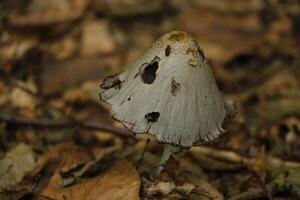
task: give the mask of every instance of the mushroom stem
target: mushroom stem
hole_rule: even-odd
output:
[[[175,157],[176,159],[176,154],[181,152],[182,148],[180,146],[176,146],[168,144],[164,144],[164,148],[163,153],[161,159],[159,163],[159,165],[162,165],[168,161],[171,155]]]

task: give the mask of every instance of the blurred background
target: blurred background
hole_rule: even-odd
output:
[[[4,179],[0,183],[0,191],[3,199],[26,199],[41,198],[42,195],[56,199],[69,196],[70,189],[51,190],[44,182],[54,185],[66,181],[71,188],[86,183],[86,177],[81,174],[74,175],[74,170],[82,169],[92,162],[100,168],[116,160],[129,168],[129,175],[138,174],[146,170],[159,158],[162,147],[152,138],[138,172],[133,166],[138,162],[145,145],[145,137],[134,138],[119,124],[110,119],[108,110],[99,100],[100,84],[106,76],[121,72],[159,38],[162,34],[174,30],[186,31],[195,37],[213,69],[218,86],[225,96],[236,101],[238,108],[238,115],[225,125],[227,132],[212,144],[196,148],[187,153],[178,165],[177,177],[190,186],[180,189],[175,179],[170,175],[145,181],[145,175],[138,175],[133,178],[132,191],[127,188],[126,193],[134,195],[124,199],[225,199],[245,199],[249,188],[253,188],[257,193],[250,193],[250,199],[268,199],[273,195],[275,199],[300,199],[300,193],[300,8],[300,0],[116,0],[2,0],[0,4],[0,156],[0,174],[4,175],[6,171],[1,168],[7,166],[8,153],[13,162],[30,155],[31,161],[23,161],[16,166],[29,166],[22,171],[13,170],[7,175],[15,176],[14,180]],[[37,163],[43,163],[38,166],[46,166],[46,161],[52,164],[52,174],[40,179],[37,187],[19,191],[24,185],[24,175],[41,173],[37,168]],[[68,164],[53,164],[50,160],[58,157],[58,152],[65,152],[63,160],[74,159]],[[116,168],[105,167],[109,172],[93,173],[93,180],[101,174],[107,174]],[[60,177],[64,169],[68,175]],[[70,174],[78,179],[70,181]],[[111,196],[98,199],[115,199]],[[187,173],[197,178],[191,180]],[[163,183],[160,188],[153,183]],[[198,193],[193,192],[196,188],[201,189]],[[162,185],[171,182],[176,185]],[[172,190],[161,190],[172,187]],[[85,194],[86,199],[92,198]],[[16,148],[21,148],[16,154]]]

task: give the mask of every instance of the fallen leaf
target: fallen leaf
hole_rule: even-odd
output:
[[[105,72],[105,66],[110,68],[119,65],[119,56],[106,56],[104,57],[100,57],[78,58],[63,62],[55,62],[49,63],[43,66],[43,71],[41,75],[41,80],[43,84],[41,85],[43,94],[48,95],[55,93],[60,92],[69,87],[78,86],[78,83],[88,80],[104,78]]]
[[[206,181],[202,179],[199,179],[198,184],[197,182],[196,187],[191,193],[191,194],[194,198],[197,197],[196,199],[211,200],[224,200],[224,198],[222,194],[210,184]]]
[[[30,81],[24,82],[19,81],[17,82],[20,87],[14,87],[11,92],[10,95],[10,103],[12,107],[22,110],[24,114],[31,116],[35,113],[32,111],[34,111],[38,103],[37,99],[26,91],[25,90],[20,88],[21,87],[33,92],[34,93],[35,93],[37,89],[35,84],[34,84],[32,80],[28,80]]]
[[[0,162],[0,192],[1,192],[11,186],[13,186],[18,183],[22,180],[25,173],[33,169],[36,163],[35,159],[35,155],[30,147],[24,144],[19,144],[19,145],[10,150]]]
[[[75,35],[74,37],[71,33],[69,37],[67,37],[61,38],[61,39],[42,44],[42,47],[44,54],[49,55],[55,59],[53,60],[60,60],[58,61],[66,60],[70,58],[79,51],[78,50],[78,49],[80,45],[78,42],[78,39],[76,38],[76,34],[73,35]]]
[[[66,91],[63,95],[63,99],[67,102],[71,103],[72,102],[87,102],[91,101],[97,103],[99,102],[99,96],[98,92],[99,88],[99,80],[92,80],[84,82],[81,86],[73,88],[72,88]]]
[[[6,86],[4,82],[0,81],[0,92],[2,95],[0,97],[0,106],[2,106],[6,104],[9,100],[9,95],[5,95],[7,94],[11,93],[10,92],[9,88]]]
[[[89,21],[85,23],[82,27],[82,32],[81,51],[81,55],[84,56],[91,56],[99,54],[107,54],[112,53],[115,49],[115,47],[114,42],[109,29],[109,25],[106,20],[96,20],[92,21]]]
[[[38,196],[39,191],[47,185],[49,181],[49,178],[53,175],[54,171],[59,163],[59,159],[55,158],[52,158],[47,155],[40,157],[35,167],[30,171],[25,174],[22,180],[17,184],[7,189],[0,193],[0,199],[3,200],[9,200],[26,199],[26,196],[30,196],[34,195]]]
[[[63,173],[63,171],[59,172],[64,175],[64,176],[61,181],[61,186],[69,186],[73,184],[77,181],[88,177],[92,177],[96,175],[98,175],[102,173],[113,165],[119,156],[118,156],[120,149],[119,147],[111,147],[109,148],[103,149],[96,155],[96,159],[87,163],[79,168],[75,169],[72,170],[67,173]]]
[[[158,195],[158,194],[163,196],[167,195],[173,191],[176,187],[176,185],[172,182],[159,182],[158,184],[150,186],[147,190],[148,195]]]
[[[183,159],[181,159],[180,164],[178,175],[179,176],[186,181],[182,186],[178,187],[177,188],[178,191],[182,191],[183,192],[187,195],[189,195],[190,199],[217,200],[224,200],[222,193],[221,193],[213,186],[207,181],[206,175],[199,166],[190,161],[191,162],[187,162],[187,160]]]
[[[121,160],[117,162],[116,161],[115,165],[102,176],[98,176],[67,188],[63,188],[58,185],[55,182],[51,181],[45,190],[43,190],[41,194],[46,197],[58,200],[73,199],[76,197],[76,200],[130,200],[137,200],[141,198],[139,198],[140,182],[139,175],[132,165],[128,161],[124,160]]]
[[[9,71],[11,67],[11,64],[17,60],[22,58],[28,51],[36,46],[38,41],[38,37],[37,34],[25,34],[21,35],[17,34],[13,34],[8,32],[4,32],[0,37],[0,44],[1,42],[0,51],[0,64],[2,69],[6,71]]]
[[[232,0],[227,0],[226,2],[222,0],[216,0],[212,1],[208,0],[194,1],[189,1],[174,0],[170,1],[170,3],[175,6],[179,9],[181,8],[185,8],[185,6],[191,6],[191,5],[199,7],[203,7],[210,10],[212,9],[218,11],[218,12],[231,13],[247,13],[261,10],[263,5],[263,1],[261,0],[240,1]]]
[[[177,186],[177,190],[181,193],[187,195],[191,193],[196,187],[195,185],[189,183],[185,183],[181,186]]]
[[[286,70],[282,70],[277,73],[271,77],[266,81],[250,91],[245,91],[246,98],[244,101],[244,114],[246,121],[245,125],[246,125],[251,134],[259,133],[258,128],[262,127],[264,122],[270,122],[278,120],[281,118],[290,114],[295,114],[299,113],[300,103],[300,83],[297,77],[297,74],[292,71],[288,69]]]
[[[59,158],[60,160],[59,164],[50,180],[50,184],[56,185],[60,185],[65,177],[67,177],[73,173],[75,171],[80,169],[86,164],[92,160],[92,158],[87,149],[85,148],[80,147],[71,142],[59,145],[52,149],[47,153],[48,157],[53,158]]]
[[[38,162],[33,169],[27,172],[24,176],[22,180],[16,185],[7,189],[2,193],[0,195],[0,199],[13,200],[22,198],[27,199],[25,196],[28,195],[40,197],[39,193],[48,185],[50,180],[58,182],[61,180],[61,176],[64,175],[65,176],[78,168],[82,167],[84,163],[85,163],[91,160],[88,153],[85,148],[79,147],[73,143],[69,142],[52,148],[42,156],[39,158]]]
[[[199,42],[200,48],[205,49],[204,54],[216,64],[221,65],[239,54],[252,51],[260,45],[263,39],[263,34],[261,34],[262,26],[260,25],[258,16],[254,13],[244,13],[237,17],[233,14],[224,15],[215,10],[202,7],[194,7],[186,10],[178,16],[179,27],[184,30],[185,30],[194,35]]]
[[[80,17],[83,13],[89,4],[89,0],[46,0],[42,1],[38,0],[32,0],[30,3],[26,4],[26,8],[23,8],[21,12],[17,9],[9,15],[8,19],[10,24],[16,26],[35,26],[50,25],[58,23],[66,22],[74,20]]]
[[[164,0],[154,0],[150,1],[144,0],[95,0],[94,3],[95,7],[100,11],[110,15],[121,16],[135,15],[140,14],[144,14],[156,12],[160,10],[162,8]]]

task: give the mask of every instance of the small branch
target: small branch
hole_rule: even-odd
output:
[[[80,128],[99,130],[110,132],[123,137],[128,137],[132,136],[131,132],[126,129],[117,128],[113,126],[105,124],[100,123],[95,121],[78,121],[75,119],[66,115],[63,111],[52,106],[43,98],[33,91],[25,87],[18,83],[14,78],[7,74],[3,75],[0,74],[1,77],[13,86],[17,87],[33,97],[37,98],[40,104],[57,111],[64,115],[67,119],[58,120],[46,119],[31,119],[19,116],[10,116],[0,115],[0,121],[16,124],[28,126],[32,126],[40,128],[63,128],[82,127]]]
[[[131,137],[132,135],[129,130],[125,129],[117,128],[113,126],[105,124],[100,123],[95,121],[74,121],[64,119],[60,120],[42,119],[33,119],[17,116],[10,116],[0,115],[0,121],[8,123],[16,124],[26,126],[31,126],[39,128],[50,128],[54,129],[61,128],[66,128],[79,127],[87,129],[99,130],[104,131],[110,132],[122,137]]]
[[[198,146],[200,147],[193,147],[190,152],[193,154],[200,154],[216,160],[220,160],[226,162],[238,164],[245,167],[254,165],[257,159],[258,158],[250,158],[242,156],[235,152],[231,151],[224,150],[220,150],[208,147],[202,146]],[[267,160],[269,164],[275,167],[287,167],[296,168],[300,167],[300,163],[298,162],[286,161],[282,160],[279,158],[271,156],[267,156]]]

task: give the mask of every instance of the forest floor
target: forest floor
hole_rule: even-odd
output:
[[[292,200],[300,199],[300,6],[298,1],[241,0],[215,1],[201,0],[171,1],[157,0],[148,1],[128,0],[3,0],[0,5],[0,200],[28,199],[71,200],[113,199],[144,200],[162,199],[245,200],[257,199]],[[184,30],[195,37],[213,69],[218,85],[224,96],[237,102],[237,115],[225,124],[226,133],[210,144],[192,148],[184,153],[179,160],[170,159],[160,175],[155,176],[150,172],[160,158],[163,146],[152,137],[143,156],[148,136],[134,136],[120,124],[110,118],[109,111],[99,99],[100,85],[105,77],[122,71],[163,34],[172,30]]]

